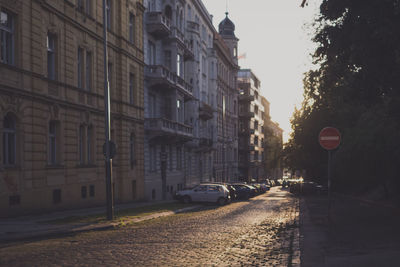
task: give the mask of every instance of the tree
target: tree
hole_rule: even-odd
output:
[[[378,185],[400,185],[396,168],[399,162],[400,142],[397,137],[400,127],[400,26],[400,0],[346,0],[340,1],[324,0],[320,7],[320,15],[316,25],[314,40],[318,45],[313,57],[318,69],[309,71],[304,77],[304,101],[300,109],[295,111],[291,122],[293,130],[291,137],[284,150],[285,164],[292,168],[303,169],[314,179],[324,181],[326,174],[326,152],[319,147],[317,140],[318,133],[324,126],[334,126],[342,132],[342,144],[334,154],[336,186],[342,189],[349,185],[354,190],[366,189]]]

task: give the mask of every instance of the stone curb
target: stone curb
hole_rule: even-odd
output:
[[[8,237],[0,237],[0,248],[8,243],[31,240],[37,240],[49,238],[54,238],[62,236],[74,235],[80,233],[92,231],[101,231],[114,229],[120,227],[124,227],[124,225],[118,222],[112,222],[108,223],[80,224],[64,224],[57,228],[34,232],[16,233],[15,235]],[[160,212],[137,218],[135,218],[125,221],[127,224],[140,222],[150,220],[161,217],[163,217],[186,212],[197,209],[202,207],[200,204],[195,206],[179,209],[174,211]]]

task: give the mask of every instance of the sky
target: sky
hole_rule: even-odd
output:
[[[251,69],[261,82],[261,92],[270,103],[270,111],[271,119],[279,124],[284,131],[283,135],[284,143],[288,140],[291,130],[290,120],[296,106],[300,108],[303,98],[303,74],[312,68],[312,60],[310,54],[314,51],[316,46],[311,40],[314,32],[310,26],[317,14],[321,0],[309,0],[309,5],[304,8],[300,8],[301,0],[202,0],[209,13],[213,15],[213,24],[218,31],[218,25],[225,17],[226,10],[230,12],[228,16],[236,26],[235,35],[239,38],[238,49],[238,55],[245,54],[245,58],[238,60],[241,68]]]

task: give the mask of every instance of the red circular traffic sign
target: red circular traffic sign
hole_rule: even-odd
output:
[[[324,127],[319,134],[319,142],[322,147],[327,150],[331,150],[335,149],[339,146],[341,139],[340,133],[336,128],[330,127]]]

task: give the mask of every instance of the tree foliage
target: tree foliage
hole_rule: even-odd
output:
[[[295,111],[291,121],[293,130],[290,140],[286,145],[284,155],[286,165],[293,169],[305,169],[310,178],[322,181],[326,179],[327,152],[318,145],[318,135],[321,129],[327,126],[337,127],[342,132],[342,144],[334,154],[335,186],[343,188],[347,186],[359,189],[363,189],[380,184],[384,185],[391,184],[398,186],[400,178],[396,170],[400,156],[400,4],[400,0],[324,0],[320,7],[320,15],[317,22],[316,31],[313,39],[318,45],[313,57],[318,69],[309,71],[304,78],[304,101],[300,109]]]

